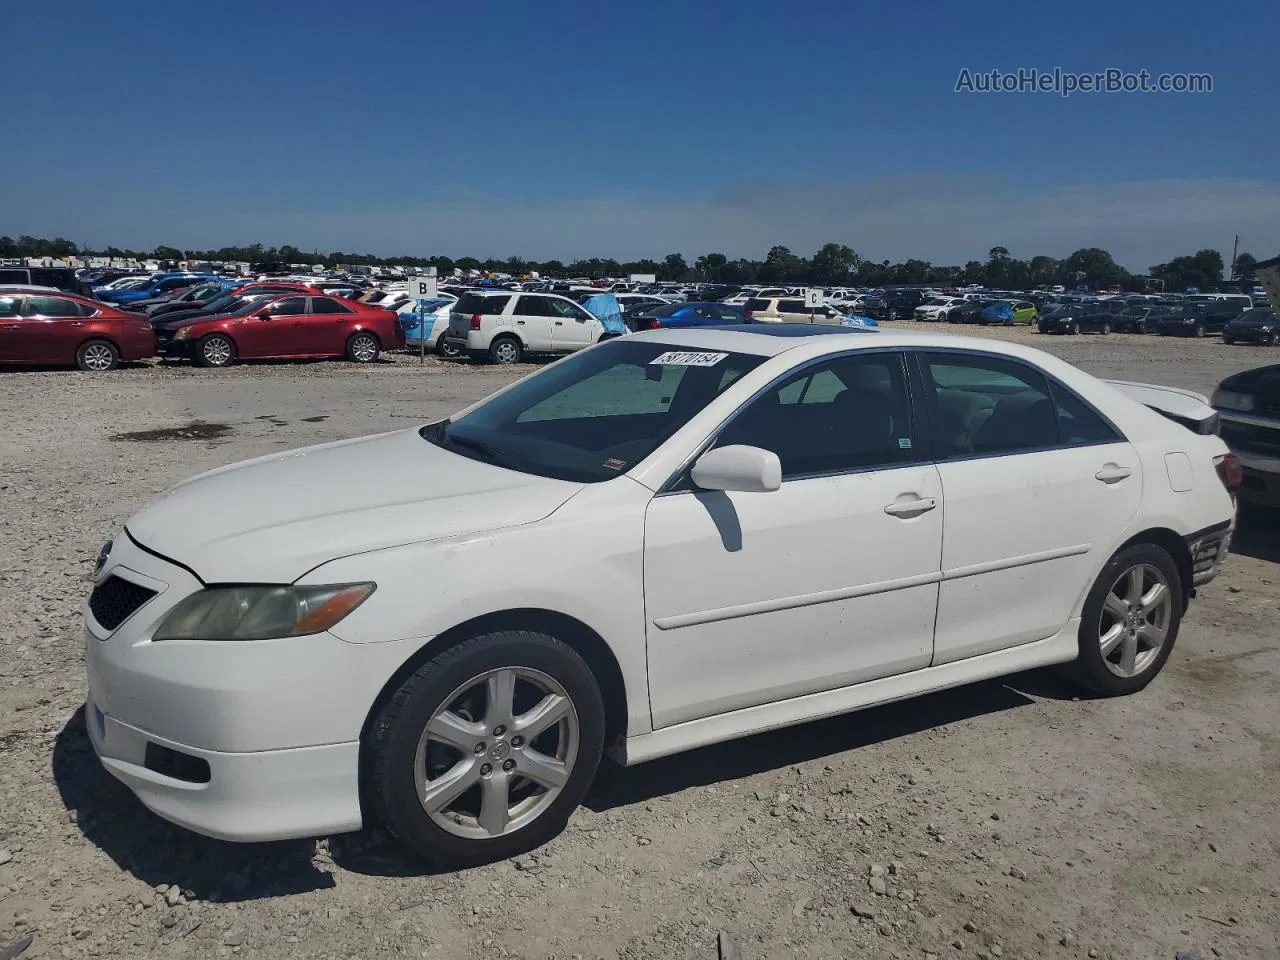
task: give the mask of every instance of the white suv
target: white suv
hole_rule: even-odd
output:
[[[453,308],[444,338],[447,346],[456,348],[474,359],[487,359],[492,363],[511,364],[520,362],[526,353],[541,354],[565,354],[587,347],[608,336],[601,322],[589,312],[568,298],[552,294],[497,291],[471,291],[463,294]]]

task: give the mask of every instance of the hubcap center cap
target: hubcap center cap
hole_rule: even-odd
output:
[[[493,744],[489,751],[489,758],[495,762],[500,762],[506,759],[511,753],[511,748],[509,743],[504,740],[499,740]]]

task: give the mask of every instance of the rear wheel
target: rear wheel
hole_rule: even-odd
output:
[[[1079,323],[1074,321],[1069,325],[1067,332],[1070,335],[1078,335],[1080,331]]]
[[[348,360],[360,363],[371,363],[377,360],[380,354],[380,345],[376,336],[366,331],[354,333],[348,340],[345,349],[345,355]]]
[[[1222,340],[1225,345],[1233,345],[1235,341],[1231,336],[1224,334]]]
[[[1205,328],[1203,324],[1197,323],[1194,328],[1193,335],[1198,338],[1201,338],[1205,336]]]
[[[1134,324],[1134,332],[1137,334],[1145,334],[1147,331],[1145,321],[1139,321]]]
[[[80,346],[76,353],[76,360],[77,366],[80,370],[96,372],[108,371],[115,368],[119,362],[119,352],[110,342],[103,340],[90,340]]]
[[[489,349],[489,358],[492,363],[505,365],[519,363],[523,355],[523,347],[515,337],[503,336],[495,339]]]
[[[197,346],[196,357],[198,363],[202,366],[219,368],[231,365],[236,357],[235,345],[228,337],[222,334],[209,334],[200,340]]]
[[[559,834],[594,778],[604,745],[604,706],[594,675],[576,651],[551,636],[514,629],[482,635],[441,652],[412,673],[374,719],[364,742],[366,785],[370,799],[391,832],[416,853],[449,867],[463,867],[508,858],[543,844]]]
[[[1108,322],[1104,322],[1100,328],[1100,333],[1103,335],[1109,335],[1111,332],[1111,324]]]
[[[438,355],[447,359],[455,359],[461,356],[462,352],[458,347],[448,344],[444,336],[441,336],[437,341],[435,349]]]
[[[1171,652],[1177,636],[1183,605],[1183,588],[1177,566],[1167,551],[1152,543],[1139,543],[1124,549],[1114,556],[1100,574],[1085,602],[1078,636],[1079,656],[1074,666],[1078,679],[1089,688],[1105,696],[1117,696],[1140,691],[1159,673]]]

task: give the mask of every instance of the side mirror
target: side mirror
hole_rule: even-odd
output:
[[[747,445],[731,445],[712,449],[701,456],[695,464],[691,472],[691,478],[698,487],[704,490],[751,492],[769,492],[779,490],[781,483],[781,465],[778,456],[770,451]]]
[[[272,316],[268,311],[264,310],[254,314],[254,319],[265,320],[270,320]]]

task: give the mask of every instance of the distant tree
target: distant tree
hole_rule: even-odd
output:
[[[1033,286],[1047,286],[1055,284],[1059,269],[1059,262],[1053,258],[1041,255],[1032,257],[1028,264],[1028,281]]]
[[[694,269],[699,278],[708,282],[721,282],[721,276],[728,261],[724,254],[716,253],[708,253],[698,257],[694,265]]]
[[[1059,282],[1066,286],[1075,287],[1085,283],[1091,290],[1105,289],[1116,284],[1123,285],[1132,284],[1132,277],[1124,268],[1118,265],[1107,251],[1097,248],[1083,248],[1074,252],[1061,263],[1059,270]]]
[[[1150,277],[1164,281],[1165,288],[1170,291],[1182,291],[1190,287],[1202,288],[1222,282],[1224,265],[1220,252],[1212,249],[1203,249],[1192,255],[1177,257],[1168,262],[1154,265],[1150,271]]]
[[[1251,282],[1255,279],[1254,272],[1258,260],[1251,253],[1243,252],[1237,256],[1233,269],[1233,278],[1240,281]]]
[[[832,242],[823,245],[811,260],[810,278],[814,283],[830,285],[849,283],[860,262],[858,254],[846,245]]]
[[[688,265],[681,253],[670,253],[665,256],[660,274],[660,280],[678,282],[685,279],[689,271]]]
[[[153,254],[154,258],[158,260],[180,260],[184,259],[183,251],[173,247],[164,245],[159,245],[154,249]]]

